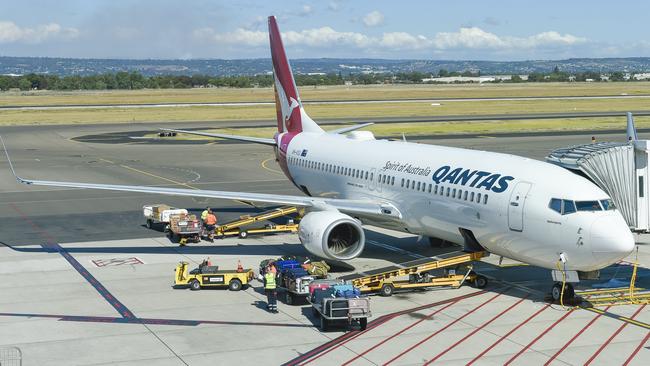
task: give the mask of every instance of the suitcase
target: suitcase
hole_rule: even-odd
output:
[[[361,293],[359,289],[355,288],[351,289],[353,290],[338,291],[337,289],[336,296],[336,297],[349,298],[355,298],[361,296]]]
[[[313,282],[309,284],[309,292],[311,297],[313,295],[315,290],[318,289],[326,289],[330,288],[330,284],[328,283],[323,283]]]
[[[354,289],[353,285],[347,284],[337,284],[332,286],[335,290],[343,292],[344,291],[348,290],[352,291]]]
[[[315,289],[315,290],[312,297],[312,303],[321,303],[324,298],[330,297],[334,297],[335,292],[336,291],[330,288],[325,288],[327,289]]]
[[[282,274],[285,276],[289,278],[294,279],[302,277],[309,276],[308,272],[303,269],[304,268],[299,267],[297,268],[292,268],[287,270]]]
[[[294,260],[285,260],[281,261],[276,261],[275,264],[276,268],[280,271],[284,271],[286,269],[297,268],[301,268],[301,264],[298,261]]]

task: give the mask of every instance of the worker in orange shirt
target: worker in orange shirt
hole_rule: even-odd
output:
[[[213,210],[209,210],[205,220],[205,225],[208,237],[208,238],[211,242],[214,238],[215,227],[217,223],[217,219],[216,215],[211,211]]]

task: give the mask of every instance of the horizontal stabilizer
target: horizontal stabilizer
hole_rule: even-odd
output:
[[[372,122],[368,123],[358,124],[357,125],[349,126],[329,131],[328,132],[328,133],[335,134],[340,134],[345,133],[363,128],[375,124]]]
[[[261,144],[275,146],[276,144],[275,139],[253,137],[234,135],[194,131],[171,129],[162,128],[159,130],[165,131],[196,135],[225,139],[242,141]]]

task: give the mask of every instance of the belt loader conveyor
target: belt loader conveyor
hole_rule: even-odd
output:
[[[473,272],[472,262],[480,259],[490,254],[483,251],[469,253],[457,251],[429,258],[424,258],[402,263],[387,267],[376,269],[371,271],[343,276],[338,278],[358,287],[363,292],[377,292],[383,296],[391,296],[394,291],[429,287],[446,286],[457,288],[467,281],[479,288],[487,286],[487,278]],[[433,270],[444,270],[444,275],[437,276],[427,273]],[[409,280],[396,280],[400,277],[409,276]]]
[[[291,223],[284,225],[268,225],[263,228],[251,229],[245,230],[241,227],[292,214],[299,210],[295,207],[288,206],[274,209],[263,212],[257,215],[246,215],[242,216],[238,219],[219,225],[215,229],[215,236],[219,238],[221,237],[238,235],[242,238],[246,238],[250,234],[259,234],[285,232],[294,233],[298,231],[298,224]]]

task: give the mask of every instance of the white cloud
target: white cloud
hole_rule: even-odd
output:
[[[453,49],[457,48],[480,49],[502,49],[500,50],[568,46],[586,42],[587,38],[578,37],[568,34],[561,35],[560,33],[553,31],[544,32],[527,37],[514,37],[510,36],[500,37],[497,35],[483,30],[477,27],[468,27],[452,33],[444,32],[436,34],[433,40],[433,45],[438,49]]]
[[[313,29],[305,30],[298,32],[292,30],[282,34],[284,40],[286,45],[305,45],[313,47],[319,47],[333,45],[348,45],[355,46],[359,48],[364,48],[373,44],[373,39],[363,34],[354,32],[340,32],[336,31],[330,27],[323,27]]]
[[[28,43],[40,43],[48,39],[54,38],[65,39],[71,39],[75,38],[79,35],[79,31],[74,28],[64,28],[56,23],[51,23],[39,25],[34,28],[25,27],[21,27],[10,21],[0,21],[0,43],[13,43],[17,42]]]
[[[376,10],[369,13],[363,18],[363,22],[366,26],[371,27],[378,26],[382,24],[383,24],[384,19],[384,15],[380,12]]]
[[[380,36],[371,36],[357,32],[342,32],[326,26],[299,31],[291,31],[283,32],[282,36],[286,46],[306,46],[312,48],[324,48],[336,46],[342,49],[353,49],[369,51],[386,51],[407,50],[427,52],[434,52],[452,50],[482,50],[503,51],[556,49],[560,47],[567,47],[587,42],[587,39],[568,34],[561,34],[555,31],[548,31],[526,37],[500,36],[477,27],[464,27],[455,32],[440,32],[430,37],[403,32],[390,32],[384,33]],[[234,31],[225,33],[217,33],[211,27],[194,30],[194,36],[200,39],[207,39],[219,44],[231,44],[243,47],[251,47],[264,46],[268,43],[268,37],[266,31],[256,31],[240,28]]]

